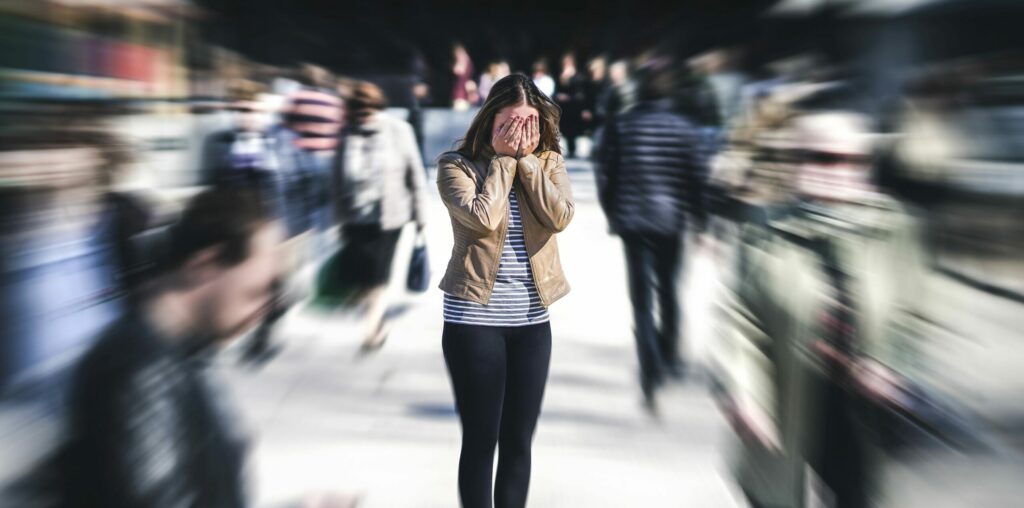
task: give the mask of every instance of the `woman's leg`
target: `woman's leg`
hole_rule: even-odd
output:
[[[363,344],[363,349],[375,349],[380,347],[386,339],[390,330],[390,323],[387,318],[387,313],[390,303],[388,290],[390,285],[391,271],[395,250],[401,230],[376,231],[374,238],[370,244],[373,258],[368,268],[368,281],[369,287],[364,298],[366,303],[366,313],[364,317],[367,324],[367,331]]]
[[[663,379],[663,367],[653,315],[654,257],[653,247],[649,236],[642,234],[622,234],[627,266],[627,277],[633,313],[635,339],[640,369],[641,388],[648,406],[653,407],[655,390]]]
[[[444,355],[452,383],[455,400],[462,427],[462,442],[459,467],[459,490],[463,508],[488,508],[492,506],[492,483],[494,452],[498,439],[506,377],[506,349],[502,328],[445,323],[442,342]]]
[[[363,347],[369,349],[375,349],[382,345],[389,331],[386,319],[386,313],[389,305],[388,296],[388,285],[379,285],[368,290],[365,294],[364,298],[366,311],[363,319],[366,327],[364,335]]]
[[[506,339],[507,355],[507,368],[500,428],[498,469],[494,495],[496,508],[523,508],[526,504],[531,466],[531,445],[540,411],[549,368],[551,349],[551,330],[548,322],[514,329]]]

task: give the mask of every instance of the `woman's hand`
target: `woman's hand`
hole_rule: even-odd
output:
[[[506,123],[501,126],[492,138],[492,149],[499,155],[516,157],[518,149],[521,143],[521,139],[523,135],[523,127],[524,119],[520,117],[512,117]]]
[[[539,127],[539,120],[536,115],[532,115],[524,121],[523,133],[516,157],[519,158],[531,154],[537,149],[540,140]]]

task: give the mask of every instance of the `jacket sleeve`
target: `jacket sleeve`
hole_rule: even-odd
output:
[[[426,218],[426,179],[420,151],[412,127],[408,123],[402,122],[400,132],[401,141],[406,162],[406,183],[412,195],[412,219],[419,225],[425,224]]]
[[[599,203],[606,214],[611,211],[615,198],[614,194],[618,187],[619,137],[616,122],[610,120],[605,127],[595,155],[595,176],[597,187]]]
[[[477,233],[484,234],[495,231],[504,218],[508,204],[508,196],[516,170],[516,159],[506,156],[493,158],[479,194],[474,180],[468,175],[454,156],[446,155],[441,157],[438,163],[437,184],[442,201],[455,219]]]
[[[575,205],[571,192],[570,182],[562,156],[557,154],[553,159],[543,161],[531,154],[519,159],[517,165],[517,174],[526,194],[525,198],[534,214],[545,227],[555,232],[561,232],[566,228],[573,218]],[[545,170],[544,165],[550,165],[550,170]]]

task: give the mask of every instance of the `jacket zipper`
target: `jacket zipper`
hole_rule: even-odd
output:
[[[510,212],[509,207],[506,207],[506,212],[503,219],[502,226],[502,233],[500,234],[498,247],[496,257],[492,263],[493,268],[487,295],[487,302],[488,304],[493,293],[493,289],[496,282],[497,274],[500,267],[500,262],[505,242],[507,235],[508,225],[510,218]]]
[[[520,206],[521,224],[523,228],[524,243],[526,246],[528,257],[528,262],[530,266],[531,277],[535,285],[536,290],[542,304],[547,308],[548,305],[536,275],[536,270],[534,266],[534,256],[535,252],[531,253],[531,248],[529,244],[529,236],[526,231],[526,224],[525,215],[523,212],[523,205]],[[522,194],[517,187],[517,201]],[[515,182],[512,187],[516,187]],[[528,213],[532,213],[531,209]]]

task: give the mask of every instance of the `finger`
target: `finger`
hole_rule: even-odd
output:
[[[514,118],[510,120],[508,129],[504,137],[506,142],[510,143],[513,139],[516,132],[518,128],[519,122],[518,117],[514,117]]]
[[[510,136],[513,135],[516,129],[520,122],[520,118],[514,116],[507,121],[507,130],[506,135]]]
[[[499,132],[499,136],[504,137],[508,134],[512,126],[513,122],[509,119],[502,123]]]
[[[513,127],[512,134],[510,141],[516,141],[521,135],[523,124],[522,119],[517,118]]]

